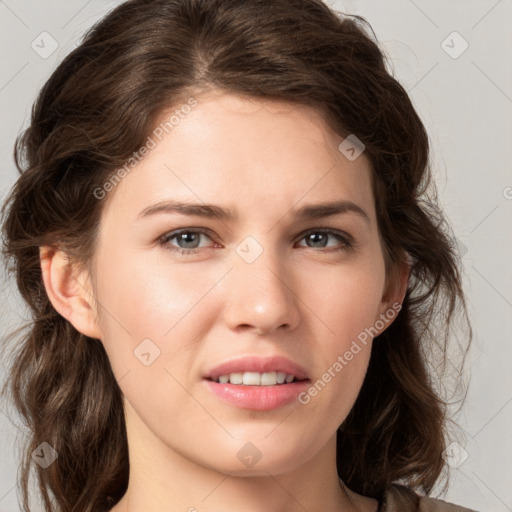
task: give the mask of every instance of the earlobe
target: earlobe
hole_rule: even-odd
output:
[[[101,339],[101,335],[94,308],[94,299],[86,272],[81,273],[71,265],[67,256],[63,251],[50,247],[40,247],[40,259],[43,282],[50,301],[59,314],[69,321],[78,331],[89,337]]]

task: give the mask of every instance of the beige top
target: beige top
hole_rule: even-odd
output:
[[[448,503],[442,500],[420,496],[410,489],[402,485],[394,484],[385,492],[383,500],[378,509],[378,512],[476,512],[474,510]]]

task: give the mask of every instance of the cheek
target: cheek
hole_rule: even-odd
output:
[[[321,319],[319,323],[321,335],[317,335],[316,347],[317,373],[310,393],[303,398],[305,402],[310,401],[314,408],[337,411],[336,419],[341,421],[346,417],[358,394],[366,373],[371,352],[371,347],[383,291],[385,277],[383,263],[361,260],[358,265],[341,267],[320,278],[317,276],[316,284],[308,298],[313,306],[314,314]],[[318,400],[314,397],[321,395],[322,399]]]
[[[207,276],[194,279],[178,265],[171,266],[134,255],[130,258],[118,257],[114,266],[103,265],[97,272],[98,294],[102,321],[103,343],[114,373],[124,395],[144,420],[153,425],[168,425],[170,420],[186,423],[186,417],[202,415],[186,390],[195,376],[191,371],[201,349],[201,341],[206,336],[207,322],[197,320],[202,304],[201,299],[215,283]]]
[[[99,311],[104,344],[113,366],[121,374],[140,362],[135,359],[138,351],[146,349],[158,355],[155,364],[167,367],[189,367],[190,361],[181,359],[192,357],[200,348],[200,342],[209,328],[208,320],[216,315],[207,312],[202,300],[223,274],[223,269],[198,271],[196,265],[170,264],[164,251],[152,258],[135,252],[129,257],[122,255],[115,259],[115,264],[110,265],[105,263],[98,267],[96,293],[100,304]],[[114,259],[105,253],[103,262]]]
[[[331,268],[316,274],[315,279],[311,278],[310,286],[306,302],[311,308],[317,317],[322,320],[325,327],[324,331],[333,344],[341,348],[339,345],[358,336],[360,332],[374,324],[381,304],[385,278],[383,262],[376,258],[373,262],[362,259],[354,264],[342,264],[337,268]]]

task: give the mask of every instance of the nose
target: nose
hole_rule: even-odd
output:
[[[224,285],[226,297],[223,313],[225,321],[232,330],[252,330],[257,334],[267,334],[279,329],[293,330],[300,321],[298,286],[293,274],[293,269],[278,253],[277,249],[271,248],[270,244],[261,243],[262,237],[258,237],[260,248],[254,242],[244,248],[262,253],[253,261],[245,256],[243,251],[233,253],[233,269],[226,278]]]

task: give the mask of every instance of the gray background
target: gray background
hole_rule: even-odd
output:
[[[510,227],[512,218],[512,30],[512,0],[451,1],[397,0],[378,2],[348,0],[344,2],[331,0],[329,4],[336,9],[367,17],[391,60],[395,75],[409,92],[429,132],[440,199],[451,222],[464,257],[465,283],[475,335],[468,363],[469,391],[466,403],[458,419],[467,439],[452,447],[450,458],[452,462],[450,489],[443,498],[478,510],[498,512],[512,510],[512,379],[510,369],[512,347],[510,333],[512,329],[512,240]],[[2,169],[0,175],[0,199],[17,179],[12,157],[14,137],[26,123],[36,93],[62,58],[74,47],[85,30],[119,2],[115,1],[83,0],[0,0],[0,88]],[[14,417],[15,425],[7,417],[7,410],[0,412],[0,512],[17,511],[16,480],[19,451],[17,443],[24,429]],[[1,274],[2,304],[0,310],[1,332],[18,325],[27,314],[12,284]],[[49,56],[43,53],[52,50],[53,38],[59,47]],[[0,366],[0,381],[5,370]]]

